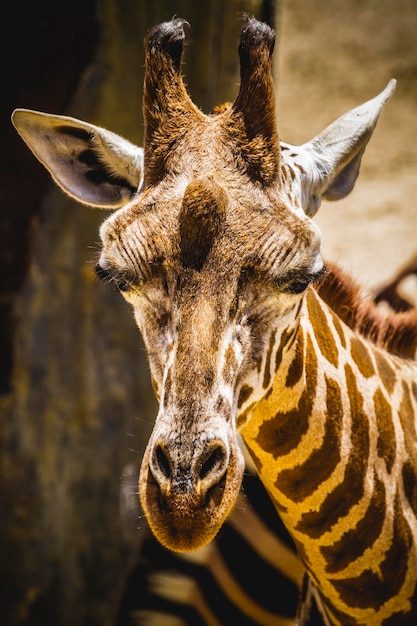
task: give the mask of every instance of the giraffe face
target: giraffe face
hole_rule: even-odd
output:
[[[238,496],[243,470],[243,460],[236,436],[238,415],[252,402],[266,393],[264,371],[272,337],[293,323],[302,292],[322,268],[319,233],[309,218],[299,216],[282,202],[279,186],[264,192],[244,174],[239,184],[230,185],[227,173],[195,180],[191,171],[190,180],[172,175],[169,188],[165,182],[147,187],[130,205],[111,216],[101,228],[103,247],[98,270],[116,282],[125,298],[132,306],[147,349],[154,386],[160,405],[154,428],[143,460],[140,481],[141,500],[153,531],[163,544],[174,550],[196,549],[214,537]],[[201,172],[214,172],[219,165],[211,156],[201,163]]]

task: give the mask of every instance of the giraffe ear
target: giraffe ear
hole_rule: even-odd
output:
[[[123,205],[132,198],[141,183],[143,170],[143,150],[114,133],[104,129],[70,117],[54,115],[23,109],[16,109],[12,115],[12,122],[18,132],[36,157],[50,173],[55,181],[67,194],[81,202],[95,207],[114,209]]]
[[[396,82],[393,78],[379,95],[363,104],[353,109],[335,121],[309,142],[300,147],[310,165],[308,169],[310,180],[307,185],[310,190],[304,200],[304,210],[310,216],[315,214],[319,207],[322,198],[329,200],[338,200],[348,195],[352,190],[359,173],[361,161],[367,144],[373,133],[383,106],[392,95],[395,89]]]

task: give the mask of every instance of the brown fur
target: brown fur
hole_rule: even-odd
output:
[[[406,358],[415,359],[417,355],[417,310],[413,309],[407,312],[395,313],[388,313],[377,307],[373,301],[364,298],[358,285],[346,274],[334,264],[326,263],[327,270],[317,287],[317,291],[320,296],[348,326],[376,345],[385,349],[392,354]]]

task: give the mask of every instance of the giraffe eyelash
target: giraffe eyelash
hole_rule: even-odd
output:
[[[96,264],[95,268],[94,269],[96,275],[101,281],[106,282],[111,282],[112,280],[112,276],[110,271],[102,267],[100,264]]]
[[[276,282],[277,286],[281,288],[284,293],[293,294],[300,294],[306,290],[309,285],[313,283],[318,281],[324,274],[327,271],[324,265],[318,272],[301,274],[297,272],[297,274],[291,277],[287,276],[284,281],[282,279]]]
[[[128,291],[133,283],[132,277],[124,273],[115,273],[114,271],[104,268],[98,263],[95,267],[95,272],[98,278],[102,281],[106,283],[111,283],[115,284],[119,291]]]

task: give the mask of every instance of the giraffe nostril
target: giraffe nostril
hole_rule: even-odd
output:
[[[222,442],[214,441],[206,444],[204,452],[193,450],[195,458],[194,460],[189,450],[181,450],[176,446],[173,458],[170,453],[170,447],[165,445],[164,440],[160,439],[154,445],[150,463],[150,470],[156,482],[163,491],[176,492],[177,490],[185,493],[195,490],[205,491],[219,481],[227,468],[227,448]]]
[[[206,459],[202,462],[199,474],[200,479],[203,479],[211,473],[221,465],[222,465],[225,458],[225,454],[224,450],[222,446],[216,446],[209,454]]]
[[[170,462],[166,454],[161,445],[157,445],[155,449],[155,457],[158,468],[166,479],[170,479],[172,475]]]

